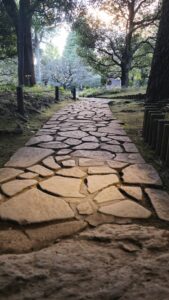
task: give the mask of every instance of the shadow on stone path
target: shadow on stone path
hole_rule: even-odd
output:
[[[160,177],[154,168],[146,163],[139,153],[136,147],[126,134],[120,121],[116,120],[110,111],[107,100],[91,99],[72,104],[56,113],[52,117],[25,146],[17,151],[0,171],[0,183],[1,187],[0,200],[0,253],[23,253],[41,249],[57,242],[58,244],[35,254],[28,254],[15,256],[5,255],[0,258],[1,272],[8,274],[0,290],[5,297],[11,295],[11,299],[43,299],[49,295],[49,299],[139,299],[168,299],[169,291],[163,284],[158,291],[148,281],[144,259],[147,258],[150,271],[154,277],[157,271],[150,266],[152,261],[157,259],[157,253],[166,252],[169,245],[169,234],[166,229],[169,219],[169,195],[164,191]],[[10,285],[10,281],[14,282],[12,286],[17,284],[15,276],[18,271],[22,289],[22,280],[28,277],[30,285],[25,298],[18,291],[10,292],[6,286]],[[45,284],[41,286],[40,290],[34,291],[37,296],[30,296],[31,291],[30,286],[35,288],[41,277]],[[138,288],[137,283],[140,275],[132,274],[138,271],[143,272],[142,287]],[[49,268],[54,277],[60,278],[55,286],[49,276]],[[98,270],[100,277],[100,289],[97,290],[98,282],[94,279],[94,275]],[[78,294],[75,285],[76,280],[84,291],[82,295]],[[158,269],[158,288],[164,279]],[[145,288],[153,291],[147,298],[143,292]],[[163,257],[162,262],[163,267],[168,272],[166,262],[167,258]],[[85,278],[88,283],[92,281],[91,289],[85,285]],[[15,269],[14,273],[9,275],[9,266]],[[57,298],[52,295],[53,288],[57,290]],[[119,268],[119,276],[112,273]],[[56,271],[57,267],[61,268],[64,264],[63,270]],[[19,260],[23,270],[18,269]],[[109,282],[111,276],[113,291]],[[75,257],[79,256],[77,266]],[[110,272],[110,278],[104,272]],[[66,258],[69,252],[70,261]],[[67,241],[59,239],[67,237]],[[160,269],[160,259],[157,264]],[[37,261],[33,264],[34,256]],[[65,291],[65,284],[69,286]],[[87,257],[88,263],[84,264]],[[157,229],[157,226],[165,229]],[[69,274],[67,279],[65,273]],[[73,283],[70,287],[69,281]],[[163,294],[162,298],[158,296]]]

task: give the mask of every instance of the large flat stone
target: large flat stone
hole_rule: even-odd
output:
[[[169,194],[166,192],[162,190],[150,189],[146,188],[145,191],[148,195],[155,210],[157,214],[160,219],[165,221],[169,221]]]
[[[95,143],[99,142],[97,138],[94,136],[88,136],[83,138],[82,137],[82,141],[87,142],[97,142]]]
[[[14,180],[3,184],[1,187],[2,190],[6,195],[11,197],[27,188],[37,184],[37,181],[35,180]]]
[[[151,165],[145,164],[134,164],[136,165],[132,165],[124,169],[123,174],[123,179],[125,183],[141,184],[156,185],[162,185],[161,179],[160,178],[157,172]]]
[[[70,138],[66,140],[65,143],[72,146],[81,144],[82,143],[81,140],[73,138]]]
[[[41,188],[46,191],[60,196],[65,197],[72,198],[70,197],[79,198],[84,197],[84,195],[80,193],[81,183],[82,185],[82,180],[80,179],[57,176],[55,176],[51,178],[40,183]]]
[[[10,168],[0,168],[0,183],[2,183],[10,180],[23,173],[23,171],[21,170]]]
[[[83,143],[79,145],[74,147],[73,149],[78,150],[84,149],[87,150],[97,149],[99,147],[99,143],[87,142],[89,143],[85,142],[87,143]]]
[[[51,221],[56,220],[70,219],[74,217],[74,213],[66,202],[61,198],[55,197],[45,193],[35,188],[18,195],[12,198],[6,202],[2,203],[0,207],[0,219],[14,221],[20,224],[30,224],[34,223],[47,222]]]
[[[104,161],[92,159],[84,158],[79,158],[79,166],[83,167],[98,166],[102,166],[104,165]]]
[[[39,144],[39,147],[50,149],[62,149],[67,148],[70,146],[62,142],[54,141],[53,142],[43,143]]]
[[[118,145],[112,145],[102,144],[100,148],[104,150],[105,150],[115,153],[122,153],[123,151],[122,147]]]
[[[112,174],[110,175],[92,175],[87,177],[88,189],[89,192],[92,193],[93,193],[102,189],[108,186],[115,184],[119,182],[119,179],[117,175]]]
[[[131,143],[124,143],[123,146],[126,152],[137,153],[138,151],[137,146],[136,148],[135,144]]]
[[[109,187],[98,193],[96,197],[94,199],[98,204],[110,201],[113,201],[124,200],[125,198],[122,193],[121,194],[117,187],[113,186],[112,186],[110,187]]]
[[[54,172],[51,170],[43,166],[39,165],[35,165],[33,166],[28,168],[29,171],[36,173],[43,177],[46,177],[54,175]]]
[[[74,130],[76,131],[63,132],[59,132],[59,135],[66,137],[78,139],[82,139],[84,137],[88,136],[88,134],[84,132],[79,130]]]
[[[92,175],[107,174],[116,174],[117,172],[118,171],[114,170],[113,169],[106,166],[103,166],[99,167],[89,167],[88,170],[88,174]]]
[[[26,146],[29,146],[38,144],[42,142],[49,142],[53,141],[53,137],[49,135],[42,135],[40,136],[32,137],[26,144]]]
[[[75,167],[76,165],[76,164],[75,160],[71,159],[73,160],[68,160],[62,161],[62,165],[65,167]]]
[[[22,147],[24,148],[20,148],[10,159],[5,165],[5,166],[10,167],[26,168],[33,165],[37,163],[48,156],[54,153],[52,150],[47,149],[43,149],[35,147]]]
[[[79,214],[84,215],[89,215],[93,214],[93,209],[91,205],[88,201],[84,201],[86,202],[81,202],[77,207],[77,209],[79,213]]]
[[[115,155],[106,151],[102,150],[102,151],[95,150],[97,151],[87,150],[77,150],[72,153],[72,156],[83,158],[84,157],[93,158],[97,160],[99,159],[100,160],[107,160],[111,159],[115,157]]]
[[[102,213],[118,217],[131,218],[147,219],[148,218],[151,216],[151,212],[143,207],[132,201],[128,200],[124,200],[114,204],[103,206],[98,210]]]
[[[70,168],[68,169],[64,168],[58,171],[57,174],[60,175],[67,177],[82,178],[87,175],[86,174],[86,173],[81,170],[81,169],[77,167],[72,167],[74,168]]]
[[[134,164],[144,164],[145,162],[141,155],[138,153],[134,153],[130,154],[126,153],[118,153],[120,154],[116,154],[116,156],[114,160],[117,161],[125,162],[129,164],[129,163]]]
[[[127,136],[121,136],[115,135],[111,135],[107,137],[121,142],[129,142],[127,143],[131,142],[131,139]]]
[[[25,172],[18,176],[20,179],[34,179],[38,177],[39,175],[35,173],[31,172]]]

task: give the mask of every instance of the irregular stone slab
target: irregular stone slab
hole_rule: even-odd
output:
[[[3,196],[0,192],[0,201],[2,201],[4,197]]]
[[[94,226],[92,227],[96,227],[103,224],[107,224],[108,222],[108,224],[116,222],[115,221],[115,217],[109,215],[105,215],[100,213],[95,213],[91,215],[86,218],[85,221],[89,223],[89,225]]]
[[[80,145],[74,147],[73,149],[77,150],[80,149],[80,150],[83,149],[88,149],[86,150],[90,149],[88,150],[92,149],[90,150],[95,149],[97,149],[99,147],[99,143],[94,143],[90,142],[92,143],[83,143]]]
[[[103,167],[89,167],[88,170],[88,174],[92,175],[99,174],[97,175],[102,174],[117,174],[117,171],[112,169],[113,168],[110,168],[106,166],[101,166]]]
[[[169,194],[166,192],[162,190],[150,189],[148,188],[144,190],[148,195],[155,210],[157,214],[160,219],[165,221],[169,221]]]
[[[116,145],[112,145],[102,144],[100,148],[104,150],[105,150],[115,153],[122,153],[123,152],[123,148],[122,150],[121,146]]]
[[[102,166],[104,165],[104,161],[91,159],[83,158],[79,158],[79,166],[83,167],[96,166]]]
[[[82,143],[81,140],[77,139],[70,138],[66,140],[65,143],[72,146],[81,144]]]
[[[125,163],[116,161],[107,161],[107,164],[112,168],[117,169],[121,169],[125,168],[128,164],[129,163]]]
[[[134,145],[136,144],[130,143],[124,143],[123,146],[126,152],[128,152],[135,153],[136,151],[136,153],[139,152],[136,146]]]
[[[88,134],[84,132],[79,130],[79,131],[77,130],[75,131],[63,132],[59,132],[59,135],[66,137],[78,139],[80,139],[84,137],[88,136]]]
[[[98,151],[82,150],[77,150],[73,152],[72,155],[73,156],[77,157],[81,157],[82,159],[82,157],[95,158],[97,160],[107,160],[111,159],[115,157],[115,155],[106,151],[100,151],[96,150]]]
[[[24,179],[26,180],[15,180],[5,183],[1,186],[1,188],[4,194],[6,194],[6,195],[11,197],[22,191],[27,188],[37,184],[37,181],[35,180],[28,180]]]
[[[43,177],[46,177],[54,175],[54,172],[51,170],[47,169],[47,168],[40,165],[35,165],[33,166],[28,168],[29,171],[36,173]]]
[[[82,141],[87,142],[94,142],[98,143],[99,142],[97,138],[94,136],[90,136],[82,138]]]
[[[76,166],[76,164],[74,160],[65,160],[67,161],[63,161],[62,164],[64,167],[72,167]]]
[[[130,138],[127,136],[122,136],[114,135],[116,136],[111,135],[107,137],[113,139],[123,142],[129,142],[127,143],[132,142]]]
[[[2,183],[10,180],[23,173],[23,171],[21,170],[10,168],[0,168],[0,183]]]
[[[52,156],[47,157],[44,161],[43,159],[43,164],[47,167],[53,170],[57,170],[61,168],[59,164],[57,164]]]
[[[59,224],[51,224],[44,226],[32,229],[29,229],[25,230],[27,235],[33,243],[34,250],[35,248],[39,249],[39,247],[44,247],[48,246],[51,242],[53,243],[59,239],[62,238],[70,236],[81,231],[87,227],[87,223],[83,221],[68,221],[70,222],[66,222]]]
[[[68,155],[65,155],[61,156],[56,156],[55,158],[57,162],[63,161],[71,158],[72,157]]]
[[[5,166],[10,167],[26,168],[33,165],[37,163],[46,157],[53,154],[54,152],[51,150],[47,149],[43,149],[35,147],[22,147],[24,148],[20,148],[10,159],[5,165]]]
[[[39,175],[35,173],[31,172],[26,172],[24,173],[20,174],[22,175],[17,176],[22,179],[34,179],[38,177]]]
[[[70,149],[62,149],[64,150],[60,150],[56,153],[59,155],[65,155],[70,153],[73,151]]]
[[[77,167],[73,167],[73,168],[66,169],[62,169],[57,172],[57,174],[67,177],[84,178],[82,177],[86,176],[86,173],[81,170],[81,169]]]
[[[0,207],[0,219],[14,221],[20,224],[30,224],[34,223],[47,222],[51,221],[56,220],[70,219],[74,217],[74,213],[66,202],[61,198],[55,197],[45,193],[35,188],[18,195],[12,198],[6,202],[2,203]]]
[[[84,215],[91,215],[93,213],[93,209],[88,201],[84,202],[81,202],[77,207],[77,211],[78,209],[79,214]]]
[[[126,186],[122,186],[119,188],[127,194],[127,195],[132,197],[139,201],[143,199],[143,195],[142,191],[140,187],[132,187]]]
[[[121,154],[116,154],[116,156],[114,160],[117,161],[125,162],[129,164],[129,163],[133,164],[131,163],[136,164],[134,163],[138,164],[136,163],[140,164],[144,164],[145,162],[141,155],[137,153],[127,154],[129,153],[119,153]]]
[[[151,216],[151,212],[143,207],[132,201],[128,200],[124,200],[114,204],[103,206],[100,208],[99,209],[100,212],[105,214],[112,215],[118,217],[130,218],[139,219],[146,219],[150,217]]]
[[[117,187],[113,186],[109,187],[98,193],[96,197],[93,199],[99,204],[110,201],[115,201],[124,200],[125,198],[123,194],[119,191]]]
[[[66,140],[66,137],[56,136],[55,141],[60,141],[58,142]]]
[[[41,188],[46,191],[64,197],[72,198],[70,197],[78,198],[85,197],[84,195],[80,193],[81,183],[82,185],[82,180],[80,179],[70,178],[58,176],[55,176],[51,178],[40,183]]]
[[[142,184],[161,185],[162,185],[161,179],[160,178],[157,172],[151,165],[145,164],[134,164],[136,165],[132,165],[124,169],[123,174],[123,179],[125,183]]]
[[[93,193],[102,189],[110,185],[111,185],[115,184],[119,182],[119,179],[117,175],[111,174],[113,175],[96,175],[88,176],[87,179],[88,191],[91,193]]]
[[[59,142],[55,141],[53,142],[43,143],[39,144],[39,147],[50,149],[59,149],[68,148],[69,146],[62,142]]]
[[[26,146],[29,146],[38,144],[42,142],[49,142],[53,141],[53,137],[49,135],[40,135],[42,136],[32,137],[26,144]]]
[[[92,131],[94,132],[90,131],[89,134],[96,137],[105,137],[106,135],[106,133],[96,132]]]
[[[11,253],[9,254],[19,253],[23,253],[31,251],[33,247],[32,242],[21,230],[9,229],[11,230],[1,230],[0,233],[0,253],[2,254]]]

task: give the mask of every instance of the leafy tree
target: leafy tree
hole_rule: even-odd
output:
[[[149,7],[155,2],[152,0],[118,0],[112,1],[108,0],[100,1],[94,1],[101,10],[107,11],[107,14],[112,16],[112,21],[110,25],[105,27],[105,23],[99,19],[93,20],[93,16],[83,15],[75,22],[74,27],[79,37],[79,43],[80,49],[79,53],[82,57],[86,58],[87,62],[93,66],[97,70],[104,74],[110,73],[114,73],[115,77],[121,77],[122,87],[128,87],[129,83],[129,73],[131,69],[135,68],[135,62],[137,62],[137,68],[140,55],[139,51],[145,44],[149,44],[151,51],[152,37],[152,32],[154,37],[154,30],[149,32],[147,28],[151,28],[159,17],[159,10],[157,5],[150,13]],[[145,56],[144,52],[141,56]]]
[[[158,33],[157,36],[157,41],[156,45],[152,62],[150,75],[148,85],[147,92],[147,96],[148,102],[155,102],[160,100],[169,99],[169,44],[169,1],[167,0],[163,0],[162,6],[162,10]]]

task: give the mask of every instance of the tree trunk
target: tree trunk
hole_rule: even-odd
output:
[[[32,35],[31,28],[32,20],[32,16],[30,13],[30,0],[20,0],[20,2],[24,2],[24,8],[23,13],[25,21],[24,32],[24,84],[27,86],[32,86],[36,84],[35,78],[34,65],[33,49],[32,44]]]
[[[158,34],[157,35],[157,40],[153,58],[148,84],[147,91],[147,102],[156,102],[160,100],[169,99],[169,0],[163,0],[161,17]]]
[[[41,61],[40,48],[40,39],[38,34],[35,30],[35,48],[34,52],[35,50],[36,66],[36,78],[38,83],[42,83],[41,65]]]
[[[121,87],[124,88],[128,88],[129,84],[129,70],[127,66],[127,63],[124,63],[121,67]]]

